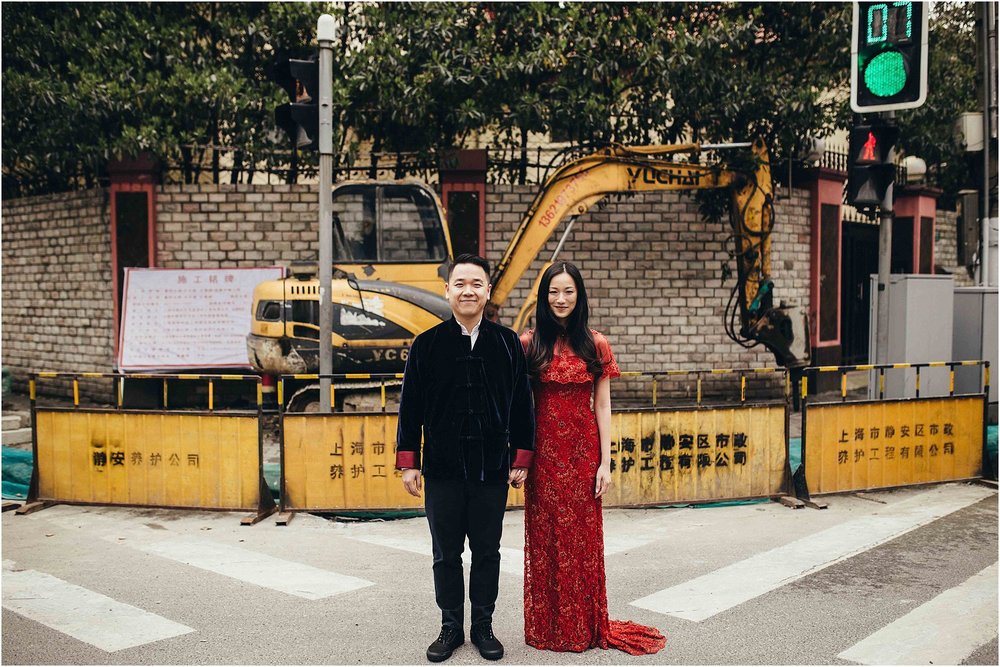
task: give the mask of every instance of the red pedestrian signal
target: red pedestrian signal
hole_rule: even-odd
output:
[[[848,203],[860,208],[874,207],[880,205],[895,177],[895,166],[892,161],[892,150],[898,138],[899,128],[892,125],[859,125],[851,130],[849,146]]]
[[[869,131],[868,134],[868,138],[863,145],[863,151],[861,160],[874,162],[876,159],[875,149],[877,144],[875,134]]]

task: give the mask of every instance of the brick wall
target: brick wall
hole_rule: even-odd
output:
[[[602,211],[597,206],[578,219],[558,258],[575,263],[584,275],[591,307],[591,326],[607,336],[623,369],[636,371],[757,366],[774,366],[773,356],[762,347],[747,351],[726,337],[722,318],[735,278],[735,264],[728,259],[728,222],[713,224],[703,220],[692,197],[676,193],[652,193],[609,201]],[[794,190],[791,198],[777,201],[771,272],[776,284],[776,299],[804,306],[808,304],[809,246],[808,191]],[[496,262],[536,191],[530,186],[494,185],[487,189],[487,252],[491,261]],[[551,257],[566,223],[558,228],[501,310],[504,321],[513,321],[544,261]],[[722,263],[733,269],[733,276],[722,281]]]
[[[659,193],[622,198],[582,215],[560,257],[578,264],[586,277],[593,312],[592,326],[608,335],[624,370],[774,365],[773,357],[762,348],[746,351],[725,337],[721,318],[736,278],[721,279],[721,265],[728,261],[727,223],[709,224],[700,219],[695,202],[685,194]],[[3,204],[3,364],[11,369],[22,387],[25,374],[32,370],[111,372],[113,365],[113,304],[108,200],[104,190],[8,201]],[[207,268],[274,265],[316,258],[316,194],[309,185],[170,185],[157,188],[157,266],[168,268]],[[778,299],[805,305],[808,297],[809,251],[808,192],[794,189],[791,198],[777,201],[772,271]],[[490,185],[487,196],[487,254],[495,264],[535,193],[534,186]],[[503,321],[512,322],[543,261],[537,258],[504,306]],[[561,227],[539,257],[548,259],[555,247]]]
[[[2,269],[3,287],[2,326],[3,365],[12,371],[17,386],[24,388],[27,373],[41,371],[107,371],[113,351],[113,293],[110,256],[109,202],[106,190],[95,190],[3,201]]]
[[[935,266],[953,275],[955,286],[973,286],[975,283],[964,266],[958,264],[957,253],[957,228],[959,217],[955,211],[938,210],[936,215],[935,226]]]
[[[220,268],[265,266],[277,264],[289,264],[293,261],[315,259],[318,236],[316,222],[318,206],[315,187],[307,185],[173,185],[161,187],[157,193],[157,265],[166,268]]]
[[[608,335],[624,370],[638,370],[773,365],[773,357],[763,349],[745,350],[726,338],[721,320],[735,277],[722,281],[721,265],[728,261],[727,225],[703,222],[691,197],[675,193],[653,193],[612,200],[580,217],[560,257],[578,264],[587,279],[592,309],[592,326]],[[3,261],[2,364],[13,372],[16,386],[23,389],[30,371],[111,371],[113,367],[113,298],[111,274],[109,204],[106,190],[92,190],[3,202]],[[316,192],[310,185],[171,185],[157,188],[157,266],[172,268],[207,268],[272,265],[316,258]],[[776,207],[772,271],[778,299],[805,306],[808,300],[809,252],[808,192],[783,190]],[[536,193],[535,186],[492,185],[487,192],[487,255],[494,264]],[[953,274],[957,286],[973,284],[956,259],[957,216],[952,211],[937,212],[934,264]],[[562,230],[561,225],[504,305],[502,319],[511,323],[544,261],[552,254]]]

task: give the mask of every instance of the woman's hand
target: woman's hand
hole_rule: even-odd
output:
[[[611,482],[611,478],[610,463],[606,464],[601,464],[598,468],[596,475],[595,490],[595,498],[600,498],[609,489]]]

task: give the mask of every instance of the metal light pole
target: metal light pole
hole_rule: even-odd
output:
[[[996,200],[993,195],[992,179],[996,160],[996,155],[991,152],[995,129],[995,120],[997,109],[995,84],[996,70],[996,9],[993,3],[984,2],[980,4],[981,34],[983,53],[983,171],[981,227],[980,240],[980,266],[979,285],[990,286],[997,284],[993,268],[997,261],[996,257],[991,257],[992,226],[997,223]]]
[[[333,147],[332,124],[332,85],[333,43],[336,36],[337,26],[332,15],[324,14],[319,17],[317,24],[317,35],[319,46],[319,208],[319,368],[321,376],[320,383],[320,413],[331,412],[331,381],[329,376],[332,372],[332,326],[333,312],[331,288],[332,278],[333,237],[332,222],[332,203],[331,199]]]
[[[877,283],[877,315],[876,364],[888,364],[889,289],[892,245],[893,206],[894,177],[890,182],[880,207],[878,276]],[[886,121],[891,122],[895,115],[894,111],[882,112],[882,116]]]

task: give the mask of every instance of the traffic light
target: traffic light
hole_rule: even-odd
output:
[[[879,124],[870,124],[853,127],[850,134],[849,148],[848,203],[861,208],[881,205],[888,189],[895,179],[895,167],[891,155],[899,134],[899,128],[893,125]]]
[[[286,56],[280,56],[275,62],[271,71],[271,79],[287,92],[291,101],[275,108],[275,116],[276,124],[287,132],[296,146],[308,150],[314,150],[318,147],[319,137],[319,84],[318,62],[314,59],[304,60],[291,59]]]
[[[851,83],[851,108],[858,113],[876,112],[919,107],[925,102],[927,84],[928,43],[928,14],[925,2],[855,2],[853,17]]]

